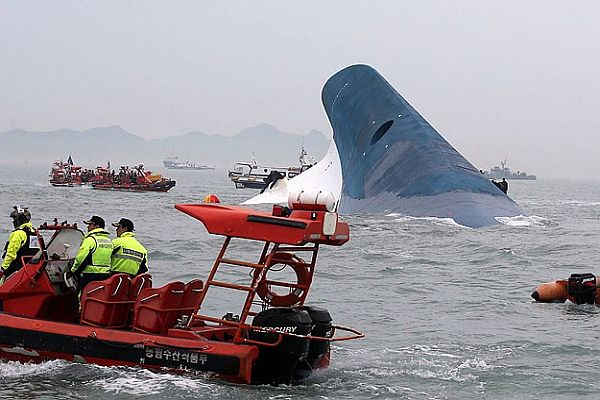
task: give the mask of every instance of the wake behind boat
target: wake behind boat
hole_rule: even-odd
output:
[[[7,360],[38,362],[56,359],[109,366],[135,366],[159,370],[212,372],[229,381],[251,384],[300,383],[315,370],[329,366],[331,342],[355,339],[365,336],[352,329],[333,325],[330,314],[323,308],[304,305],[313,278],[320,245],[341,246],[349,240],[349,226],[330,211],[332,204],[326,196],[302,194],[289,203],[293,211],[287,213],[282,207],[274,207],[272,214],[241,207],[205,204],[177,204],[175,208],[202,222],[209,233],[226,237],[206,281],[172,282],[157,288],[152,286],[152,276],[147,273],[132,278],[125,274],[117,274],[105,280],[91,282],[82,289],[80,309],[77,291],[71,289],[63,277],[77,253],[83,234],[75,225],[42,225],[36,233],[40,251],[32,257],[22,257],[23,267],[8,277],[0,289],[3,308],[0,312],[0,357]],[[220,316],[209,313],[203,308],[209,293],[227,291],[233,295],[223,300],[230,306],[235,306],[234,298],[239,298],[239,311]],[[232,241],[260,241],[255,260],[243,260],[235,257],[235,249],[228,253]],[[296,279],[283,279],[279,272],[290,268]],[[45,230],[54,232],[47,245],[40,233]],[[227,274],[218,274],[221,265],[227,270]]]

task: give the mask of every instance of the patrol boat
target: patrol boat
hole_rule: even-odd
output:
[[[530,174],[524,172],[518,171],[514,172],[506,166],[506,159],[500,162],[500,167],[495,166],[488,171],[483,171],[486,178],[493,179],[501,179],[503,178],[511,180],[537,180],[536,175]]]
[[[25,362],[38,362],[55,359],[109,366],[135,366],[157,370],[205,372],[213,373],[228,381],[249,384],[292,384],[302,382],[316,369],[329,365],[331,342],[355,339],[365,336],[357,330],[334,325],[327,310],[304,304],[314,275],[320,245],[341,246],[349,240],[349,227],[332,209],[332,196],[310,195],[303,193],[290,202],[291,209],[274,205],[272,212],[256,211],[245,207],[216,204],[177,204],[175,208],[203,223],[208,233],[224,236],[224,242],[206,280],[194,279],[188,282],[170,282],[161,287],[153,287],[151,275],[147,273],[131,278],[125,274],[117,274],[105,280],[92,282],[82,289],[80,312],[77,292],[68,285],[65,273],[76,254],[83,235],[76,225],[42,225],[38,231],[39,252],[23,260],[23,267],[11,275],[0,288],[3,309],[0,313],[0,358]],[[240,293],[240,311],[216,315],[206,312],[205,303],[215,289],[231,291],[227,305]],[[260,242],[253,260],[240,260],[230,244],[243,240]],[[278,271],[290,268],[290,279],[281,279]],[[46,245],[40,232],[49,231],[53,234]]]
[[[201,165],[187,161],[183,162],[179,160],[177,156],[168,157],[162,161],[165,168],[169,169],[186,170],[213,170],[216,168],[215,166]]]
[[[259,165],[255,158],[254,152],[250,162],[241,161],[236,162],[233,168],[228,171],[228,177],[235,185],[237,189],[243,188],[262,189],[266,187],[269,183],[269,176],[276,172],[280,177],[284,177],[290,179],[298,175],[312,167],[315,163],[314,159],[308,156],[306,151],[303,147],[299,159],[299,166],[278,167]]]

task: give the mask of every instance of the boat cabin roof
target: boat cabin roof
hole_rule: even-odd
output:
[[[338,246],[342,245],[349,240],[349,227],[347,223],[339,221],[336,214],[327,212],[323,210],[311,210],[305,209],[295,210],[288,216],[277,216],[272,213],[250,209],[245,207],[214,204],[176,204],[175,208],[202,222],[209,233],[219,235],[292,245],[303,245],[310,242]]]

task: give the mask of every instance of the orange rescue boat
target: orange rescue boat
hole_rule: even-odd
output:
[[[597,288],[596,279],[595,275],[590,273],[574,273],[566,280],[558,280],[554,282],[550,282],[541,284],[534,290],[531,296],[536,301],[548,303],[561,303],[568,300],[576,304],[600,304],[600,292]]]

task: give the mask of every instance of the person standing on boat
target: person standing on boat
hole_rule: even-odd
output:
[[[111,264],[111,273],[126,273],[135,276],[144,273],[148,271],[147,260],[147,251],[143,245],[135,238],[134,232],[134,226],[132,221],[123,217],[118,222],[110,224],[116,228],[117,238],[112,240],[113,246],[113,250]]]
[[[502,190],[506,195],[508,191],[508,183],[505,178],[502,178],[502,183],[501,181],[502,188]]]
[[[507,194],[508,188],[508,183],[505,178],[502,178],[502,181],[498,182],[497,182],[493,180],[492,181],[503,193]]]
[[[1,283],[13,273],[21,269],[22,266],[21,257],[26,256],[31,256],[37,253],[39,246],[37,240],[36,232],[30,221],[31,215],[27,208],[22,208],[19,206],[14,206],[10,216],[12,216],[14,229],[10,235],[5,247],[2,255],[3,261],[1,265],[2,273]]]
[[[77,279],[79,290],[83,289],[89,282],[106,279],[110,276],[111,258],[113,247],[109,232],[105,230],[105,220],[98,216],[92,216],[89,220],[83,221],[87,226],[88,232],[84,237],[73,264],[70,270],[73,276]]]

